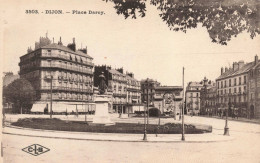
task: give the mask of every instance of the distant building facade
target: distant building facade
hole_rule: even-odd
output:
[[[258,102],[259,96],[257,96],[259,86],[257,83],[259,79],[259,75],[257,73],[258,68],[259,64],[258,56],[255,56],[255,61],[248,63],[244,63],[244,61],[234,62],[232,68],[221,68],[221,75],[216,79],[217,87],[217,99],[218,97],[217,103],[219,110],[223,110],[229,108],[228,112],[230,116],[236,111],[238,112],[239,116],[251,118],[255,118],[260,116],[259,113],[259,108],[255,106]]]
[[[187,113],[189,115],[196,115],[200,114],[201,108],[201,91],[203,88],[203,83],[201,82],[189,82],[186,88],[185,97],[186,98],[185,101]]]
[[[116,69],[112,69],[111,66],[103,65],[101,66],[95,66],[94,80],[94,84],[97,88],[100,81],[99,81],[98,77],[101,73],[105,73],[104,74],[106,81],[105,81],[108,87],[108,90],[112,92],[113,93],[112,104],[112,110],[109,112],[120,113],[133,113],[138,110],[143,110],[143,108],[141,104],[141,97],[140,82],[134,78],[134,74],[132,73],[127,73],[129,72],[124,73],[123,68]]]
[[[251,114],[247,115],[251,118],[260,118],[260,66],[258,58],[258,56],[256,56],[254,65],[256,65],[249,71],[248,78],[248,98],[248,105],[249,113]]]
[[[142,95],[141,99],[142,103],[147,103],[147,96],[148,94],[149,105],[153,106],[155,92],[155,88],[160,86],[160,83],[155,80],[147,78],[148,79],[145,79],[141,80],[141,89]]]
[[[36,98],[31,111],[34,112],[43,112],[46,107],[50,113],[50,102],[52,98],[52,112],[84,112],[87,110],[93,109],[93,68],[94,66],[92,57],[87,54],[87,48],[77,50],[75,40],[73,37],[73,43],[64,46],[61,40],[57,43],[51,43],[50,39],[46,36],[40,38],[40,41],[35,43],[35,49],[28,48],[27,54],[20,57],[20,76],[30,81],[36,92]]]
[[[10,84],[17,79],[19,79],[19,75],[17,75],[19,74],[15,75],[11,72],[4,72],[3,81],[3,88],[1,89],[5,89]],[[10,113],[12,112],[13,104],[13,103],[7,101],[5,96],[3,96],[3,111],[6,113]]]

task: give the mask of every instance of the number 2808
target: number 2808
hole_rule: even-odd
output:
[[[39,14],[38,10],[26,10],[25,13],[28,14]]]

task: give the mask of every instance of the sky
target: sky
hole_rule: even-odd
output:
[[[260,55],[260,36],[251,39],[247,33],[243,33],[232,39],[227,46],[220,45],[212,42],[206,29],[200,26],[198,28],[189,30],[187,33],[170,31],[168,27],[159,16],[159,12],[155,6],[147,5],[147,10],[145,18],[129,19],[125,19],[123,15],[117,15],[112,3],[107,3],[101,0],[77,0],[73,1],[65,0],[45,0],[44,3],[38,0],[28,0],[26,2],[18,1],[5,1],[1,7],[1,22],[2,26],[0,47],[1,51],[1,70],[4,72],[11,71],[16,74],[19,70],[19,57],[26,54],[28,46],[34,48],[35,41],[38,41],[40,36],[45,36],[48,30],[48,37],[56,43],[61,36],[64,46],[72,42],[72,38],[75,37],[77,48],[88,47],[88,54],[94,58],[95,65],[110,65],[114,68],[119,68],[123,67],[125,71],[133,72],[137,80],[151,78],[161,82],[162,85],[171,85],[182,86],[182,68],[185,67],[185,84],[190,81],[200,81],[205,77],[214,81],[220,74],[221,67],[227,67],[232,66],[232,63],[242,60],[249,62],[253,61],[256,54]],[[104,11],[105,15],[81,15],[65,14],[59,15],[41,14],[46,10],[61,10],[71,12],[72,10],[89,11]],[[25,14],[25,10],[34,9],[40,11],[40,14]]]

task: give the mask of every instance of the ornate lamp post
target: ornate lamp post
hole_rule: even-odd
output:
[[[225,136],[229,136],[228,120],[228,110],[231,105],[229,100],[227,98],[228,103],[227,101],[226,110],[226,117],[224,130],[224,134]],[[230,94],[225,97],[229,98],[229,96]]]

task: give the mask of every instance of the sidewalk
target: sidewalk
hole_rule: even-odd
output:
[[[107,133],[98,133],[76,132],[59,131],[47,130],[42,130],[36,129],[22,128],[14,126],[7,126],[3,129],[2,133],[5,134],[17,135],[21,136],[40,137],[45,138],[64,139],[79,140],[100,141],[104,141],[127,142],[166,142],[164,143],[171,142],[184,142],[182,141],[181,140],[181,134],[159,134],[156,138],[156,134],[147,134],[147,141],[143,141],[143,134],[129,134]],[[234,137],[228,136],[223,136],[222,134],[214,133],[207,133],[205,134],[186,134],[185,137],[185,143],[207,143],[212,142],[229,141],[234,139]]]
[[[237,121],[241,122],[250,123],[260,124],[260,119],[250,119],[239,117],[238,119],[236,118],[228,117],[228,120],[231,121]],[[223,118],[222,118],[218,116],[213,116],[201,115],[198,117],[213,118],[220,119],[224,119],[225,121],[226,117],[224,115]]]

